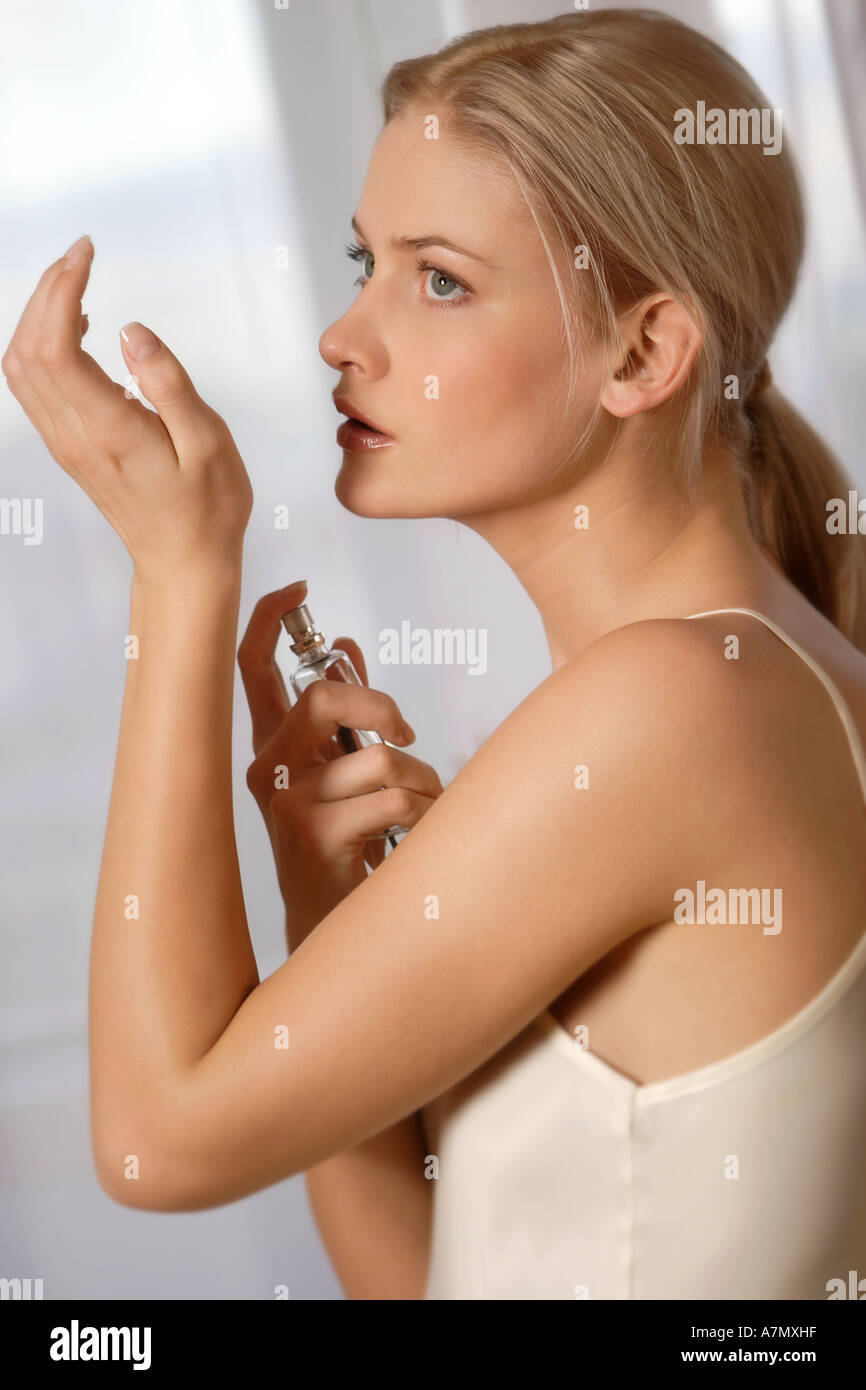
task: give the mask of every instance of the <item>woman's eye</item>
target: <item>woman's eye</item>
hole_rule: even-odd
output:
[[[425,262],[419,262],[417,268],[431,275],[432,279],[427,282],[431,292],[431,297],[447,302],[453,302],[464,297],[468,292],[459,282],[448,276],[440,269]],[[455,289],[457,294],[452,294]]]
[[[429,302],[452,305],[470,296],[471,292],[459,282],[431,263],[419,260],[416,264],[416,269],[429,277],[424,290],[429,287],[430,293],[425,292],[424,297]],[[363,265],[363,273],[354,280],[355,286],[363,287],[371,277],[375,262],[372,252],[353,242],[345,245],[346,255]]]
[[[351,259],[363,264],[369,261],[373,261],[372,253],[354,243],[348,243],[345,248],[346,253]],[[353,282],[357,286],[362,286],[370,277],[372,270],[367,272],[365,267],[364,273]]]

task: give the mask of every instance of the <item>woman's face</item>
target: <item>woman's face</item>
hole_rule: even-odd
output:
[[[425,111],[411,107],[386,125],[373,151],[356,218],[355,238],[365,255],[358,265],[363,284],[348,311],[322,334],[319,347],[322,358],[340,374],[333,390],[397,441],[387,448],[345,451],[334,491],[347,510],[367,516],[458,516],[507,508],[568,485],[561,477],[551,486],[551,476],[590,416],[601,381],[584,377],[567,419],[563,411],[567,363],[558,295],[537,227],[508,168],[485,153],[467,153],[440,122],[439,139],[426,139]],[[443,237],[462,251],[431,244],[421,248],[392,244],[392,239]]]

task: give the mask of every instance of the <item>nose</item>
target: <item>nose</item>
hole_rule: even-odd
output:
[[[373,380],[383,376],[388,370],[388,354],[380,333],[376,330],[370,313],[362,310],[361,305],[362,296],[360,293],[345,314],[333,323],[322,333],[318,345],[319,354],[327,364],[339,372],[344,372],[352,366]]]

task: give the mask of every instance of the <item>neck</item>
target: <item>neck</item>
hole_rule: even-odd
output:
[[[542,617],[554,671],[596,639],[626,624],[656,618],[683,618],[689,614],[726,606],[762,608],[790,584],[773,558],[756,543],[749,526],[744,499],[730,456],[707,450],[702,461],[702,478],[689,498],[664,458],[650,464],[633,449],[610,453],[602,466],[565,485],[559,491],[516,507],[457,518],[484,537],[514,572]],[[574,526],[577,507],[586,507],[585,530]]]

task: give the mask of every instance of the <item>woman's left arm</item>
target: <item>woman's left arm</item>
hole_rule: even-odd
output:
[[[234,833],[231,774],[232,707],[240,579],[238,568],[187,573],[176,592],[133,578],[129,632],[138,643],[137,659],[129,660],[105,844],[93,924],[90,981],[90,1050],[92,1132],[98,1161],[102,1134],[123,1132],[127,1139],[116,1163],[128,1165],[138,1133],[146,1133],[178,1076],[200,1059],[217,1039],[259,979],[247,925]],[[102,1176],[102,1182],[121,1180],[121,1171]]]
[[[243,538],[253,496],[245,468],[225,423],[198,395],[179,361],[155,338],[151,355],[135,356],[148,337],[130,325],[122,346],[129,368],[156,414],[107,377],[82,347],[81,299],[90,271],[93,249],[87,240],[69,260],[63,257],[46,270],[23,313],[1,364],[10,387],[56,459],[92,497],[125,542],[134,562],[129,627],[126,637],[127,677],[103,858],[93,925],[90,991],[91,1108],[93,1136],[124,1131],[132,1168],[136,1138],[179,1074],[206,1053],[259,980],[246,920],[233,826],[231,772],[232,708]]]

